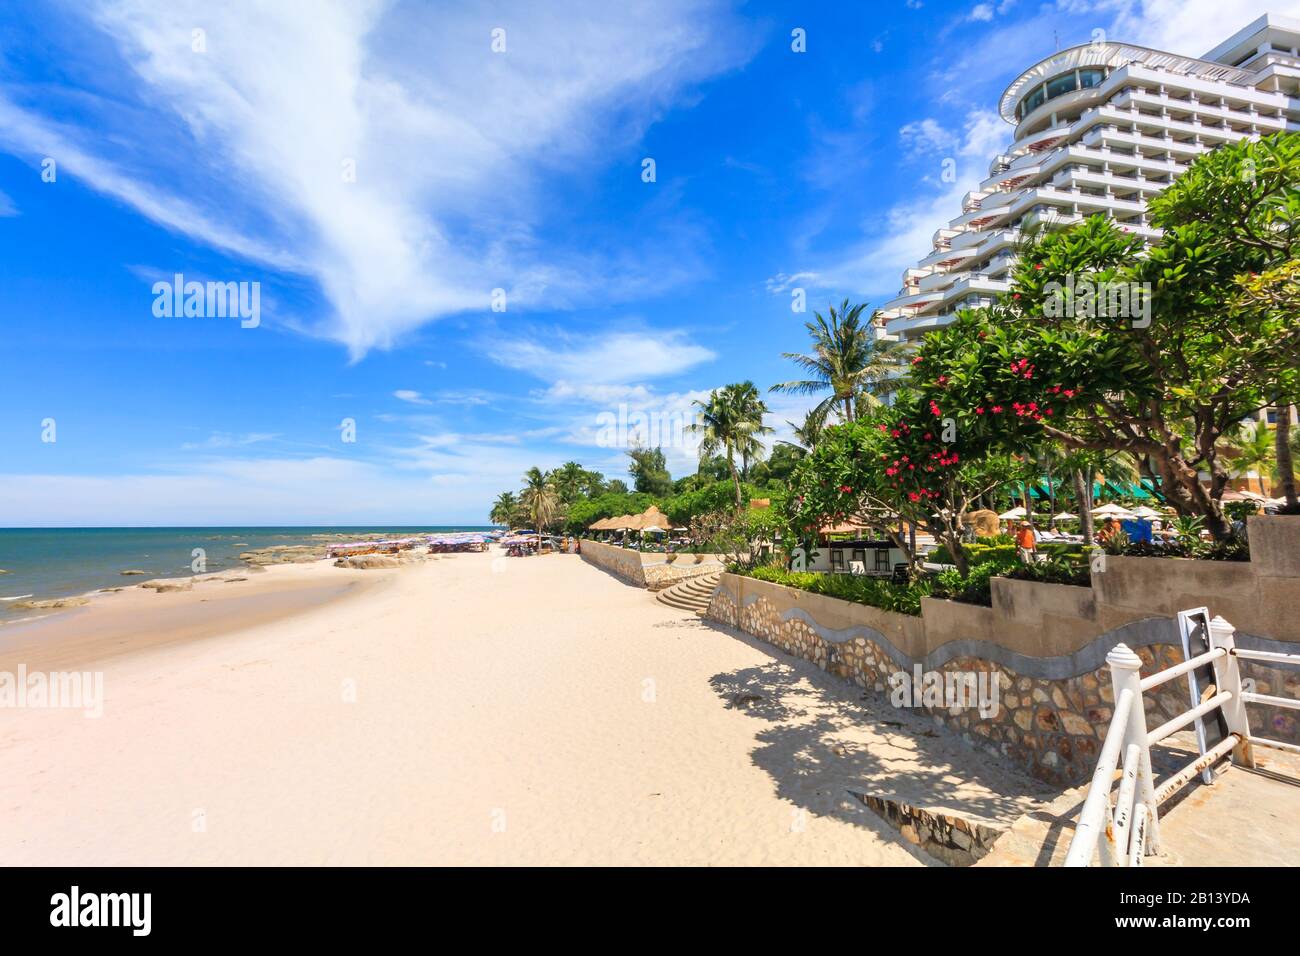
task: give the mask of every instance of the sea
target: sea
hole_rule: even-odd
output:
[[[377,537],[401,537],[457,531],[491,531],[493,526],[456,525],[452,526],[425,525],[420,526],[109,528],[0,529],[0,623],[12,623],[33,613],[14,606],[25,600],[44,600],[83,594],[103,588],[129,586],[155,578],[193,575],[198,548],[207,573],[243,567],[239,553],[273,547],[318,544],[339,540],[369,541]],[[145,571],[144,575],[123,575],[122,571]]]

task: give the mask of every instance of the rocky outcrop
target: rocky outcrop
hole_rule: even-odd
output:
[[[241,552],[238,558],[251,566],[261,566],[290,563],[307,563],[327,558],[327,543],[303,545],[281,545]]]
[[[173,578],[171,579],[156,579],[140,583],[139,587],[153,590],[158,593],[185,591],[193,590],[194,582],[192,578]]]
[[[69,608],[83,606],[89,603],[88,598],[78,596],[54,599],[17,601],[12,604],[14,608],[22,610],[55,609]]]
[[[391,569],[424,562],[436,558],[422,551],[407,550],[393,554],[369,554],[338,558],[334,562],[335,567],[355,569]]]

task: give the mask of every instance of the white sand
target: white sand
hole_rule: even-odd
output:
[[[140,641],[117,640],[114,654],[87,665],[104,671],[106,713],[98,720],[67,710],[0,710],[0,864],[915,864],[929,861],[847,794],[846,786],[906,793],[919,786],[942,802],[996,815],[1027,806],[1024,781],[981,767],[987,761],[946,737],[924,737],[879,723],[898,719],[914,731],[928,725],[879,705],[865,711],[853,689],[806,665],[663,605],[570,555],[508,560],[494,555],[453,555],[400,571],[341,571],[323,563],[280,574],[294,582],[365,578],[361,588],[306,611],[210,637],[157,643],[147,602],[129,596]],[[201,586],[189,595],[144,595],[174,605],[203,600],[222,584]],[[62,629],[84,628],[99,607],[68,614]],[[0,670],[12,670],[28,657],[0,650]],[[734,693],[760,695],[749,707],[730,705]]]

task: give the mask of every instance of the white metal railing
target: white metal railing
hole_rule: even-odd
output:
[[[1206,628],[1209,650],[1142,679],[1139,674],[1141,661],[1131,649],[1120,643],[1108,654],[1115,708],[1064,865],[1089,866],[1095,857],[1108,866],[1140,866],[1143,857],[1159,851],[1159,806],[1199,775],[1211,783],[1210,768],[1230,754],[1234,764],[1254,767],[1253,744],[1300,752],[1300,746],[1251,735],[1245,705],[1255,703],[1300,710],[1300,701],[1244,691],[1237,661],[1244,659],[1300,666],[1300,655],[1236,649],[1233,626],[1218,616]],[[1150,747],[1193,723],[1197,731],[1199,756],[1156,786],[1152,773]],[[1194,705],[1148,733],[1142,694],[1183,676],[1188,674]],[[1222,713],[1228,736],[1212,747],[1206,745],[1202,720],[1216,710]],[[1206,666],[1213,668],[1214,684],[1198,702],[1194,671]],[[1113,806],[1111,796],[1116,770],[1123,767]]]

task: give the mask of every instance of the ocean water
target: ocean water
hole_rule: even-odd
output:
[[[72,596],[107,587],[131,586],[153,578],[191,575],[194,549],[202,548],[208,573],[244,567],[238,553],[281,545],[301,545],[334,541],[339,534],[353,541],[455,531],[489,531],[491,526],[428,526],[391,527],[260,527],[0,529],[0,622],[43,611],[17,610],[13,605],[25,598],[36,600]],[[145,576],[122,576],[124,570],[143,570]]]

